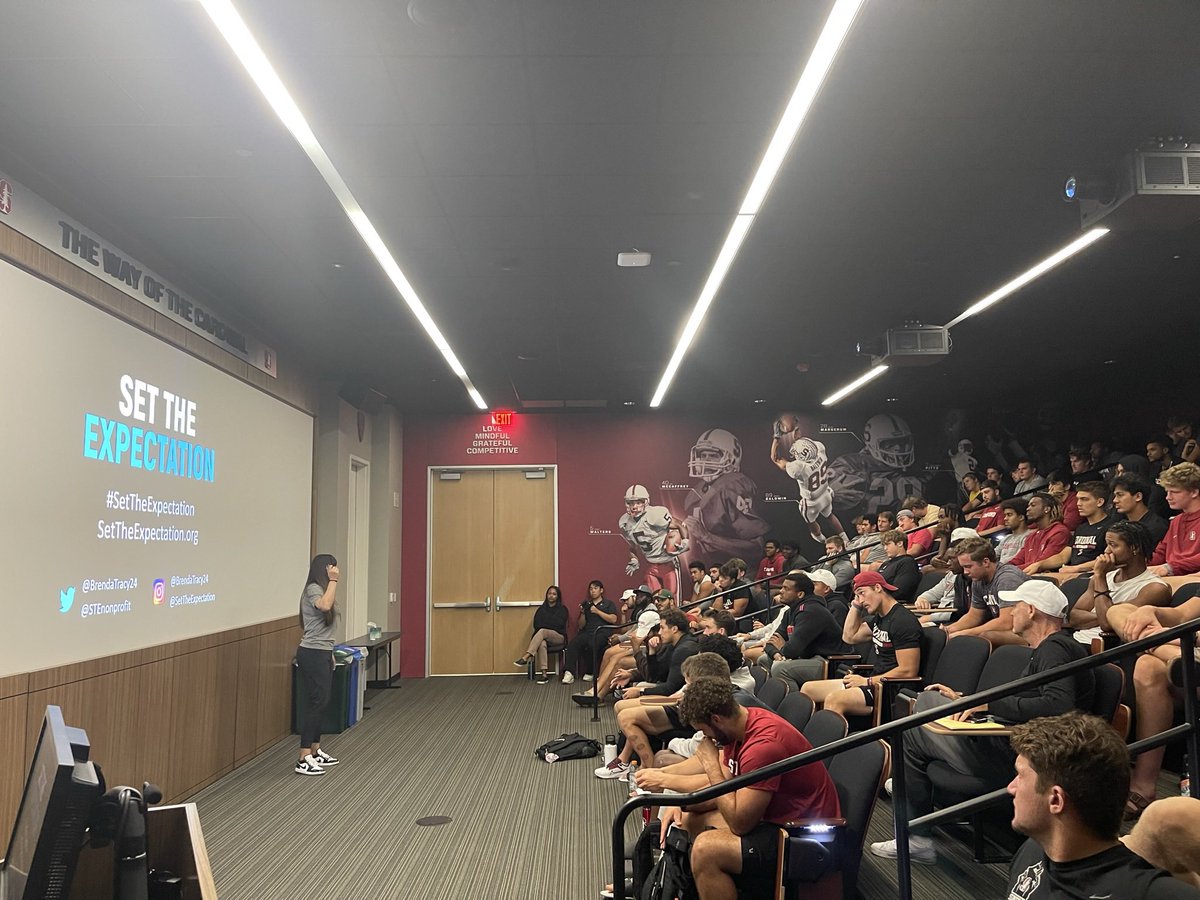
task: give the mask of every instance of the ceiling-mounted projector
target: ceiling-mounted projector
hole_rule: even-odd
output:
[[[1179,138],[1155,140],[1124,158],[1117,166],[1105,171],[1072,175],[1064,183],[1063,200],[1079,203],[1081,228],[1087,229],[1102,222],[1106,227],[1117,230],[1165,230],[1181,228],[1200,220],[1200,148]]]
[[[949,355],[951,347],[949,331],[945,326],[928,325],[912,322],[886,331],[881,337],[868,341],[860,341],[855,348],[859,354],[871,356],[876,363],[896,367],[915,367],[935,364]]]

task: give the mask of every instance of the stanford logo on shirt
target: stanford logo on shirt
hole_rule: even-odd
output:
[[[1040,861],[1025,869],[1016,880],[1012,889],[1007,900],[1029,900],[1035,896],[1040,886],[1044,870],[1044,861]]]

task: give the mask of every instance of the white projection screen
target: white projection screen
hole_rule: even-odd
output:
[[[5,487],[0,520],[0,545],[7,560],[0,641],[0,676],[56,666],[295,615],[309,560],[314,419],[6,262],[0,261],[0,373],[3,438],[0,442],[0,469]]]

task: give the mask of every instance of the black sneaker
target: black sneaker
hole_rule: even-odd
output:
[[[513,661],[514,666],[519,668],[523,668],[527,667],[529,660],[525,658],[519,658]]]
[[[319,749],[315,755],[316,762],[323,768],[336,765],[340,762],[338,759],[327,753],[323,749]]]
[[[311,776],[320,776],[326,774],[324,769],[317,763],[311,754],[304,759],[297,762],[293,770],[299,774]]]
[[[546,673],[541,673],[535,680],[536,683],[540,685],[548,684],[551,680],[549,675]]]

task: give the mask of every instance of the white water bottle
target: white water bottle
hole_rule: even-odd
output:
[[[617,743],[617,739],[615,735],[610,734],[605,736],[605,743],[603,749],[603,759],[606,766],[610,764],[616,759],[618,754]]]

